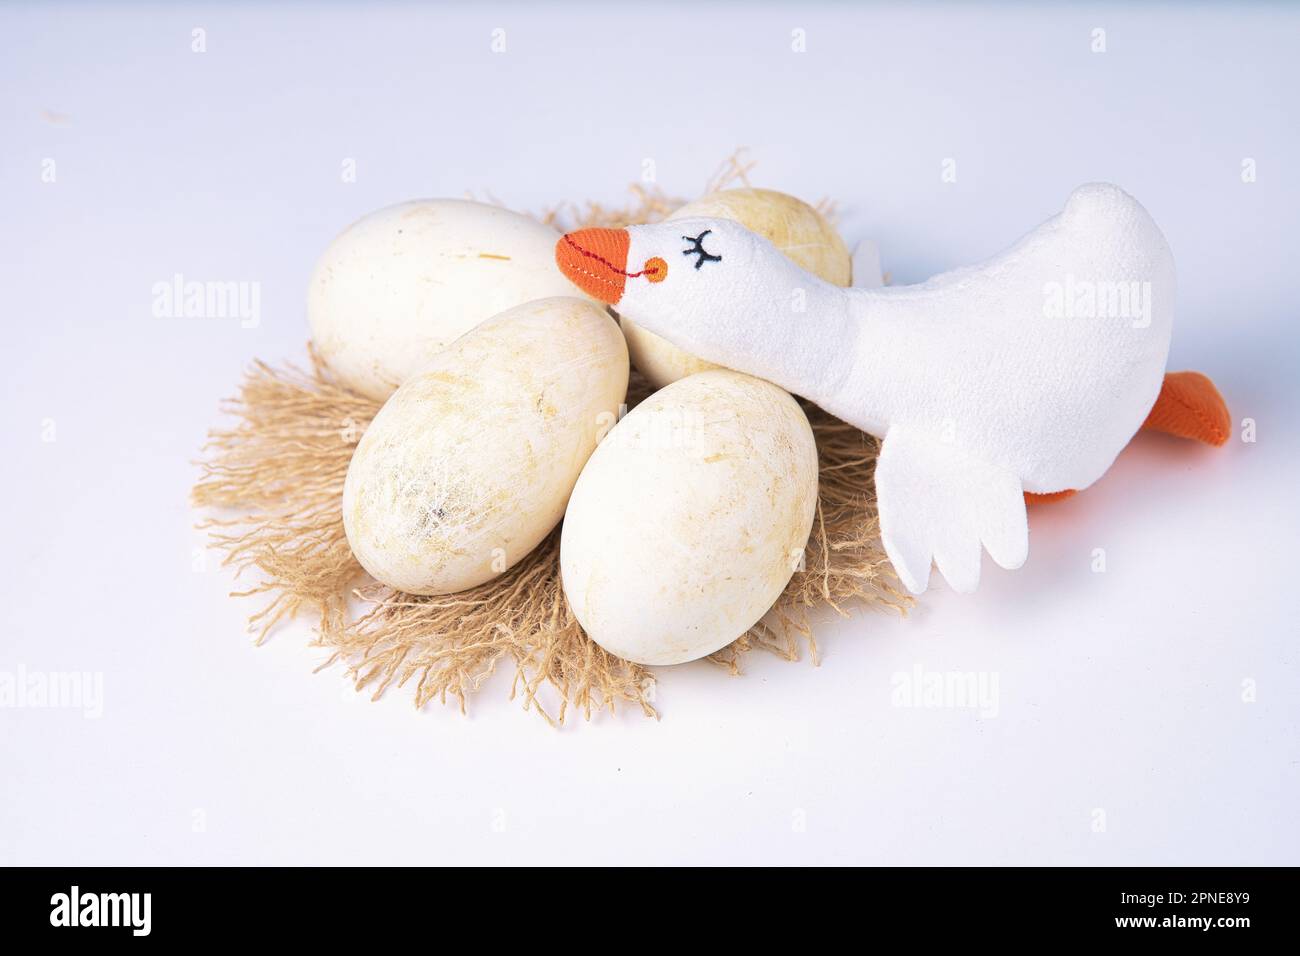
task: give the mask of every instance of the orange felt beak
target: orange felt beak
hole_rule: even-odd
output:
[[[616,304],[622,296],[628,276],[627,259],[631,235],[624,229],[588,228],[566,234],[557,242],[555,254],[557,265],[567,278],[589,295],[611,305]]]

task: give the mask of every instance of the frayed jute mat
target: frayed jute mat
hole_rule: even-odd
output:
[[[353,450],[380,405],[339,385],[308,345],[308,366],[253,364],[238,393],[222,409],[234,422],[211,432],[192,497],[195,505],[215,513],[201,524],[228,565],[258,581],[235,595],[264,598],[250,622],[260,643],[279,622],[305,612],[317,616],[315,644],[331,652],[322,669],[336,663],[346,667],[358,690],[369,689],[376,699],[392,686],[413,685],[416,707],[453,697],[464,711],[467,698],[501,666],[513,670],[509,695],[553,724],[563,724],[572,706],[586,717],[624,701],[655,717],[653,672],[608,654],[584,634],[567,604],[560,582],[558,529],[521,562],[487,584],[453,595],[423,598],[395,591],[369,579],[348,548],[341,515],[342,488]],[[811,621],[824,608],[843,614],[861,606],[903,611],[911,604],[895,577],[881,544],[872,484],[878,441],[804,402],[816,438],[820,462],[819,502],[804,562],[768,615],[750,631],[709,659],[737,674],[744,655],[757,648],[797,661],[805,645],[815,663],[818,652]],[[540,217],[564,230],[589,226],[618,226],[661,219],[685,202],[638,185],[628,209],[613,209],[595,204],[561,207]],[[708,192],[747,180],[748,167],[733,156],[709,185]],[[631,407],[649,391],[634,373],[628,401]]]

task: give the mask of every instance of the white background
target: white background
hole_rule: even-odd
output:
[[[30,864],[407,862],[1300,863],[1296,542],[1298,112],[1300,15],[1283,7],[904,9],[591,3],[546,11],[504,6],[459,10],[201,5],[0,7],[0,291],[3,295],[3,609],[0,670],[103,672],[104,711],[0,709],[0,862]],[[1166,232],[1180,265],[1180,307],[1170,366],[1210,372],[1240,419],[1254,418],[1259,441],[1213,450],[1142,436],[1100,483],[1070,502],[1033,511],[1029,565],[1013,574],[989,566],[973,597],[933,588],[906,622],[871,613],[821,629],[822,666],[752,656],[738,680],[705,663],[661,671],[658,723],[631,713],[551,730],[491,685],[463,718],[451,707],[415,712],[402,691],[374,705],[346,690],[340,670],[317,674],[305,622],[253,649],[225,571],[194,569],[193,457],[249,360],[302,357],[308,270],[333,235],[366,211],[411,197],[476,192],[528,211],[584,196],[618,201],[651,157],[668,192],[695,194],[720,160],[742,144],[758,162],[755,184],[840,200],[847,239],[876,238],[896,284],[987,257],[1057,210],[1076,183],[1112,179],[1142,199]],[[192,279],[260,282],[261,321],[153,319],[151,287],[179,272]],[[892,706],[893,675],[917,668],[997,675],[998,714]],[[208,52],[191,53],[191,29],[202,26]],[[957,183],[940,181],[943,159],[957,160]],[[1095,27],[1106,29],[1106,53],[1090,52]],[[807,53],[791,52],[793,29],[806,30]],[[496,27],[506,29],[507,52],[489,51]],[[1242,183],[1245,157],[1257,161],[1258,182]],[[57,182],[41,182],[42,160],[56,160]],[[1105,548],[1107,572],[1091,572],[1093,549]],[[355,184],[339,179],[345,158],[358,164]]]

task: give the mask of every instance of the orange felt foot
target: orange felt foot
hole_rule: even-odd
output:
[[[1197,371],[1166,373],[1160,393],[1142,428],[1219,446],[1226,442],[1231,430],[1231,420],[1226,403],[1210,379]]]
[[[1069,498],[1077,493],[1073,488],[1051,493],[1032,493],[1026,492],[1024,496],[1027,504],[1032,504],[1047,503],[1059,501]]]
[[[1167,372],[1159,395],[1141,430],[1156,431],[1220,446],[1226,442],[1231,430],[1231,418],[1225,402],[1209,378],[1197,371]],[[1068,489],[1056,492],[1040,494],[1025,492],[1024,497],[1027,505],[1060,501],[1076,495],[1076,490]]]

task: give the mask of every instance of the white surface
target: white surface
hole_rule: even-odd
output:
[[[62,709],[0,709],[0,863],[609,862],[1300,863],[1297,721],[1296,412],[1297,13],[1279,7],[871,10],[796,7],[580,6],[569,12],[315,9],[304,4],[269,11],[211,6],[0,8],[0,288],[5,292],[5,600],[0,670],[103,672],[103,717]],[[659,723],[628,714],[554,732],[488,687],[467,718],[437,707],[417,715],[401,691],[375,706],[345,691],[339,672],[316,674],[305,624],[251,649],[226,573],[200,561],[186,497],[203,434],[249,359],[300,356],[309,268],[334,233],[364,212],[408,197],[490,192],[521,209],[584,196],[616,200],[650,157],[665,188],[690,194],[735,145],[751,145],[756,184],[840,200],[846,239],[877,238],[893,282],[908,282],[995,253],[1054,210],[1077,182],[1111,179],[1140,197],[1170,239],[1181,271],[1172,365],[1210,372],[1239,419],[1255,419],[1259,441],[1216,451],[1145,437],[1085,496],[1031,513],[1032,558],[1019,573],[990,567],[973,597],[933,589],[906,623],[871,614],[821,630],[822,667],[755,657],[740,680],[700,663],[663,673]],[[260,282],[261,322],[153,318],[152,287],[174,276]],[[998,714],[892,706],[891,676],[915,668],[998,675]],[[207,53],[189,52],[193,27],[207,28]],[[1105,28],[1108,53],[1089,52],[1093,28]],[[507,53],[489,52],[495,27],[506,28]],[[790,52],[792,29],[806,29],[807,53]],[[1241,182],[1242,158],[1256,159],[1258,182]],[[42,159],[56,159],[57,182],[41,183]],[[357,182],[339,181],[345,158],[356,158]],[[944,158],[956,159],[957,182],[940,181]],[[1094,548],[1105,548],[1108,571],[1091,572]]]

